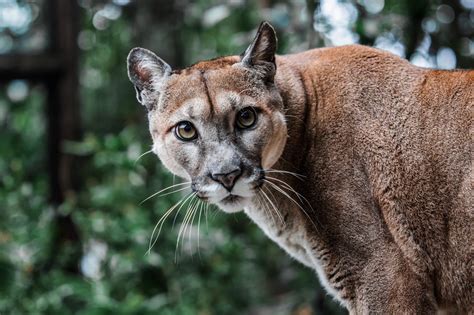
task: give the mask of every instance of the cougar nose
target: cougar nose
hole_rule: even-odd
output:
[[[242,169],[238,168],[228,173],[212,173],[211,176],[212,179],[220,183],[230,192],[232,189],[234,185],[236,180],[241,174],[241,170]]]

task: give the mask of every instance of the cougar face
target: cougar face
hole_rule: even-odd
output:
[[[138,100],[147,107],[150,131],[153,139],[153,151],[171,172],[191,182],[191,187],[198,197],[218,205],[223,211],[232,212],[242,210],[250,201],[263,183],[266,169],[270,168],[279,158],[286,143],[287,131],[283,113],[282,99],[273,83],[273,76],[275,72],[274,53],[277,41],[267,38],[270,34],[260,32],[242,58],[226,57],[210,61],[204,61],[184,70],[174,71],[158,57],[150,51],[140,48],[132,50],[128,59],[130,77],[136,88]],[[273,50],[270,54],[266,55],[266,50]]]

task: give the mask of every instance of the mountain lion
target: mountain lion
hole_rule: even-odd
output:
[[[430,314],[442,309],[465,313],[474,312],[473,271],[473,224],[472,113],[474,90],[474,70],[443,71],[420,68],[388,52],[357,45],[317,49],[285,56],[275,56],[277,41],[273,27],[264,21],[252,43],[241,56],[229,56],[201,62],[182,70],[174,70],[154,53],[142,48],[133,48],[128,57],[128,71],[139,101],[147,108],[154,152],[171,172],[189,181],[193,196],[217,205],[225,212],[243,211],[274,241],[301,263],[314,269],[328,292],[354,314],[378,313]]]

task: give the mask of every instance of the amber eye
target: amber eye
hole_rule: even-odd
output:
[[[194,126],[188,121],[182,121],[177,124],[175,128],[175,134],[177,138],[183,141],[191,141],[197,138],[197,132]]]
[[[236,121],[237,127],[241,129],[246,129],[251,127],[254,126],[257,120],[257,114],[254,108],[252,107],[246,107],[238,112],[237,114]]]

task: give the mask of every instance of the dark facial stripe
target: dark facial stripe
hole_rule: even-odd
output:
[[[201,76],[204,87],[205,92],[207,97],[210,108],[210,116],[212,117],[214,110],[214,106],[211,99],[209,92],[209,90],[207,84],[207,80],[205,76],[204,71],[200,71]]]

